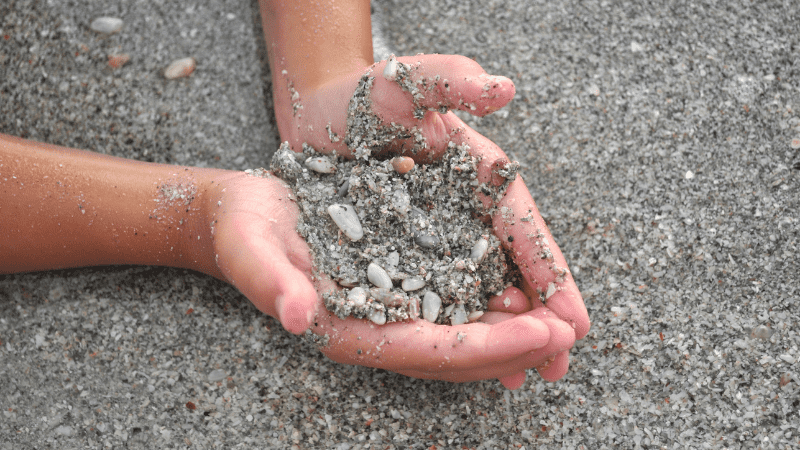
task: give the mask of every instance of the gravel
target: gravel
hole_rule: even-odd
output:
[[[534,373],[521,389],[508,393],[495,381],[457,385],[411,379],[384,371],[337,365],[323,358],[312,344],[287,333],[226,284],[190,271],[149,267],[110,267],[0,276],[0,449],[37,448],[463,448],[796,448],[800,443],[798,234],[800,148],[799,7],[795,2],[664,2],[660,7],[632,2],[533,2],[377,1],[387,42],[395,54],[458,53],[473,57],[491,72],[512,77],[518,94],[508,108],[480,120],[461,116],[515,158],[584,295],[594,326],[573,351],[569,375],[555,383],[545,383]],[[239,169],[267,166],[278,142],[255,2],[241,0],[156,4],[142,0],[46,2],[14,0],[0,4],[0,132],[142,160]],[[168,62],[190,55],[198,61],[191,77],[168,81],[161,75]],[[121,31],[104,37],[88,28],[93,19],[105,16],[124,19]],[[108,70],[108,54],[128,53],[132,60],[116,70]]]

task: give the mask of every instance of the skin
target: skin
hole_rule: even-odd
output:
[[[522,386],[528,368],[536,368],[545,379],[555,381],[567,372],[569,348],[589,330],[589,320],[578,290],[569,274],[557,280],[551,266],[567,267],[521,179],[513,182],[498,205],[512,208],[514,217],[531,216],[530,223],[496,216],[491,219],[497,235],[508,244],[508,236],[519,237],[508,245],[527,280],[525,291],[512,287],[492,302],[481,322],[449,327],[421,320],[376,326],[367,320],[339,319],[325,310],[318,293],[335,287],[323,275],[315,273],[307,245],[296,232],[297,209],[285,184],[275,176],[255,177],[241,172],[144,163],[0,135],[0,265],[0,274],[72,267],[123,264],[160,265],[193,269],[232,283],[261,311],[279,319],[287,330],[298,335],[308,329],[328,340],[322,351],[334,361],[387,369],[413,377],[463,382],[496,377],[511,390]],[[274,82],[275,110],[281,136],[297,150],[303,142],[347,154],[345,144],[331,142],[326,127],[343,137],[346,132],[346,107],[360,77],[368,70],[380,75],[386,62],[373,66],[368,3],[360,0],[329,5],[302,1],[260,1]],[[428,111],[419,119],[412,112],[420,107],[459,108],[481,116],[504,106],[514,96],[513,82],[503,77],[490,77],[475,62],[460,56],[423,55],[399,59],[413,69],[413,80],[448,79],[416,102],[394,82],[377,76],[371,97],[375,113],[384,121],[420,129],[428,146],[413,158],[435,160],[449,140],[468,143],[475,154],[481,156],[480,180],[491,182],[496,161],[508,160],[498,147],[463,124],[454,114]],[[547,239],[554,264],[539,257],[543,243],[525,237],[535,231]],[[560,289],[542,305],[538,293],[557,281]],[[410,142],[397,141],[393,150],[408,152]],[[293,107],[292,89],[300,94],[298,114]]]

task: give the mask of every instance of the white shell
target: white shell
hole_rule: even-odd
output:
[[[370,282],[376,286],[380,288],[391,289],[393,286],[392,281],[388,273],[381,267],[373,262],[368,265],[367,272],[367,277]]]
[[[418,277],[410,277],[403,280],[401,286],[403,290],[407,292],[416,290],[420,289],[424,287],[426,283],[422,278]]]
[[[551,282],[548,286],[545,296],[545,299],[549,299],[550,297],[556,293],[557,289],[555,284]]]
[[[422,315],[424,319],[431,322],[435,322],[439,314],[441,308],[442,302],[441,298],[435,293],[431,291],[425,292],[422,302]]]
[[[187,77],[196,69],[196,60],[192,57],[189,57],[175,60],[168,65],[164,72],[165,79],[174,79],[183,77]]]
[[[368,319],[374,323],[378,325],[382,325],[386,323],[386,316],[384,310],[371,310],[367,315]]]
[[[486,239],[482,238],[476,242],[472,248],[470,257],[475,263],[479,263],[483,261],[487,252],[489,246],[489,242]]]
[[[478,310],[471,312],[467,317],[468,322],[474,322],[484,315],[484,311],[476,311]]]
[[[353,206],[340,204],[333,204],[328,207],[328,212],[332,219],[345,235],[353,241],[357,241],[363,237],[364,233],[357,214]]]
[[[355,287],[350,290],[347,296],[347,300],[352,302],[356,307],[360,307],[366,304],[367,295],[365,289],[359,287]]]
[[[309,169],[318,173],[323,173],[328,174],[336,172],[336,167],[333,163],[328,157],[322,156],[312,157],[306,159],[305,164]]]
[[[451,325],[459,325],[467,323],[467,314],[465,310],[463,305],[459,304],[451,311],[450,317]]]
[[[398,63],[396,59],[394,54],[391,54],[387,62],[383,71],[383,76],[386,80],[393,81],[395,80],[397,75]]]
[[[120,31],[123,25],[123,21],[121,19],[113,17],[100,17],[91,22],[90,27],[93,31],[100,33],[110,34],[115,33]]]

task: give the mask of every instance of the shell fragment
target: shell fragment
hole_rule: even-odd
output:
[[[122,29],[123,23],[122,19],[117,18],[113,17],[100,17],[91,22],[90,27],[93,31],[100,33],[106,34],[110,34],[118,32]]]
[[[318,157],[312,157],[308,158],[305,162],[306,167],[315,172],[319,173],[330,174],[336,172],[336,167],[333,163],[328,157],[324,156],[320,156]]]

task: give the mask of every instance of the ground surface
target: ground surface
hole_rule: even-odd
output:
[[[398,53],[462,53],[517,82],[517,97],[505,111],[471,123],[523,164],[522,172],[583,290],[594,327],[573,352],[570,373],[558,383],[544,383],[534,373],[520,391],[506,392],[494,381],[458,385],[416,380],[381,371],[336,365],[257,311],[233,289],[211,278],[180,270],[115,267],[0,277],[0,449],[59,448],[326,448],[796,448],[800,443],[800,331],[800,268],[798,250],[800,235],[800,6],[795,2],[662,2],[670,6],[642,7],[639,2],[555,1],[486,2],[401,0],[376,3],[386,23],[386,40]],[[278,143],[256,9],[250,0],[171,2],[164,6],[142,0],[56,2],[12,0],[0,6],[0,132],[144,160],[240,169],[266,165]],[[167,83],[158,73],[170,60],[194,55],[199,65],[192,78]],[[91,19],[105,14],[125,19],[124,31],[104,40],[86,28]],[[131,53],[131,63],[112,73],[105,70],[106,54],[116,50]]]

